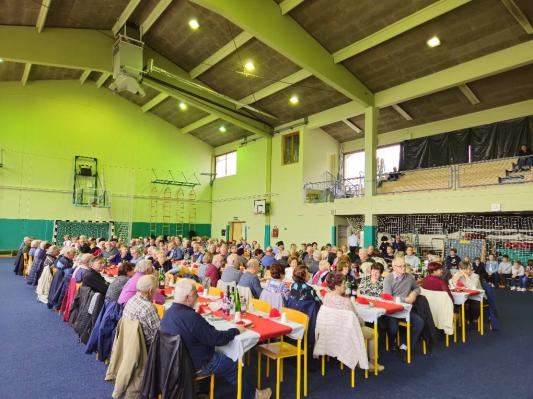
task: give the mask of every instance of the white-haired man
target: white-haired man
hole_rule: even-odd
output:
[[[242,326],[223,331],[217,330],[211,325],[199,314],[193,310],[198,298],[194,281],[187,279],[181,279],[176,284],[174,292],[174,303],[166,312],[161,323],[161,332],[166,334],[179,335],[187,347],[198,375],[203,376],[213,374],[222,377],[235,388],[237,387],[237,364],[225,355],[215,351],[215,347],[226,345],[238,335],[245,330]],[[272,390],[256,390],[247,383],[247,379],[243,375],[242,382],[242,399],[269,399]]]
[[[160,321],[155,308],[152,302],[153,296],[156,289],[156,281],[154,277],[150,275],[144,275],[136,282],[136,294],[128,300],[123,312],[123,317],[124,317],[130,320],[138,320],[141,324],[144,336],[147,346],[150,346],[160,326]]]
[[[237,264],[237,260],[238,258],[236,254],[232,254],[227,257],[227,263],[221,276],[221,281],[228,283],[235,282],[237,285],[243,273],[239,270],[239,266]]]

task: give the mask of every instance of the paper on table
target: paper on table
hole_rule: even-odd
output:
[[[219,311],[217,310],[221,309],[221,305],[217,302],[210,302],[208,305],[209,309],[214,312]]]

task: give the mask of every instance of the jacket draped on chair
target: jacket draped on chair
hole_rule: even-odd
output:
[[[117,325],[122,315],[123,307],[116,301],[106,299],[92,330],[91,334],[87,343],[85,353],[90,354],[96,352],[99,354],[98,359],[102,362],[109,358],[113,344]]]
[[[427,290],[421,287],[421,293],[428,301],[435,326],[438,329],[444,330],[445,334],[450,335],[454,334],[454,304],[446,291],[439,291]]]

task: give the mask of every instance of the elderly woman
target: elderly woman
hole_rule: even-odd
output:
[[[270,267],[270,272],[271,278],[267,280],[266,286],[263,290],[270,292],[283,294],[282,295],[285,301],[289,296],[290,291],[287,285],[283,280],[284,274],[284,267],[278,263],[273,263]]]
[[[370,267],[370,274],[362,278],[359,284],[358,291],[358,295],[374,297],[379,297],[383,292],[383,279],[382,275],[383,269],[383,264],[374,261]]]
[[[36,292],[39,301],[43,303],[48,303],[48,296],[53,277],[52,270],[54,264],[60,252],[60,248],[55,245],[51,245],[48,250],[46,257],[43,263],[43,269],[38,281]]]
[[[444,268],[442,264],[437,262],[430,262],[427,267],[429,275],[424,278],[421,283],[421,287],[427,290],[436,291],[443,291],[448,293],[453,303],[453,298],[448,286],[442,278],[444,272]]]
[[[122,262],[118,267],[118,273],[116,278],[112,281],[107,290],[106,295],[106,299],[113,301],[117,301],[121,293],[123,288],[128,281],[133,275],[135,266],[131,263],[127,262]]]
[[[374,369],[374,340],[373,342],[374,334],[373,329],[364,325],[364,321],[357,313],[356,309],[349,297],[345,295],[346,275],[341,272],[336,272],[331,279],[333,281],[334,289],[325,295],[323,301],[324,306],[336,309],[352,311],[356,314],[359,320],[364,338],[368,341],[368,348],[369,368],[372,372]],[[378,371],[384,371],[384,366],[378,364]]]
[[[213,257],[212,262],[208,264],[205,272],[205,276],[203,281],[207,281],[208,278],[211,287],[216,287],[219,280],[221,276],[220,270],[224,264],[224,257],[220,254],[218,254]]]
[[[309,273],[307,267],[304,265],[300,265],[295,268],[293,274],[293,278],[294,282],[291,287],[289,297],[296,300],[304,300],[314,301],[319,304],[322,303],[320,299],[313,288],[307,282],[309,279]]]
[[[238,255],[232,254],[227,257],[227,263],[222,273],[221,278],[222,282],[228,283],[235,282],[237,285],[243,273],[239,270],[238,259],[237,260]]]
[[[298,258],[293,256],[288,259],[288,267],[286,267],[284,272],[285,274],[284,281],[288,283],[292,283],[293,281],[293,273],[298,264]]]
[[[459,283],[464,283],[464,288],[476,290],[482,290],[479,275],[475,274],[472,267],[470,263],[466,263],[462,261],[459,262],[458,270],[452,277],[450,281],[451,285],[455,286]],[[480,312],[479,307],[479,302],[470,300],[465,301],[465,309],[467,316],[468,320],[471,322],[475,320],[479,317]]]
[[[209,264],[211,264],[212,260],[213,260],[213,256],[211,252],[207,252],[203,254],[202,258],[202,262],[203,263],[198,266],[198,276],[200,280],[204,281],[205,277]]]
[[[75,281],[77,283],[81,283],[85,274],[89,269],[89,264],[94,255],[89,254],[82,254],[80,255],[79,255],[77,260],[75,263],[75,268],[72,277]]]
[[[126,303],[129,299],[135,295],[136,291],[136,285],[138,280],[144,275],[153,275],[154,269],[151,261],[147,259],[142,259],[144,260],[139,261],[135,267],[133,276],[126,282],[118,299],[118,303],[122,305]],[[154,294],[154,301],[159,304],[163,304],[165,300],[164,296],[157,290]]]
[[[328,274],[330,270],[330,263],[326,260],[321,260],[319,263],[319,270],[315,273],[311,279],[310,284],[315,285],[320,285],[325,282]]]
[[[35,252],[32,266],[28,277],[27,284],[30,285],[37,285],[40,276],[43,268],[43,264],[46,257],[46,252],[49,245],[47,241],[41,241],[39,247]]]
[[[133,246],[132,248],[131,246],[130,252],[132,257],[129,262],[135,265],[141,260],[144,258],[144,254],[142,248],[137,246]]]

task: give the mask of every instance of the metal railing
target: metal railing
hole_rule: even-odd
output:
[[[440,190],[453,190],[476,187],[483,187],[495,185],[533,183],[533,170],[514,172],[512,170],[517,157],[510,157],[493,160],[413,170],[401,172],[397,180],[388,180],[389,174],[377,175],[377,191],[378,195]],[[327,173],[324,181],[304,184],[304,190],[305,202],[312,203],[331,202],[339,198],[352,198],[364,195],[364,176],[346,179],[336,178]]]

